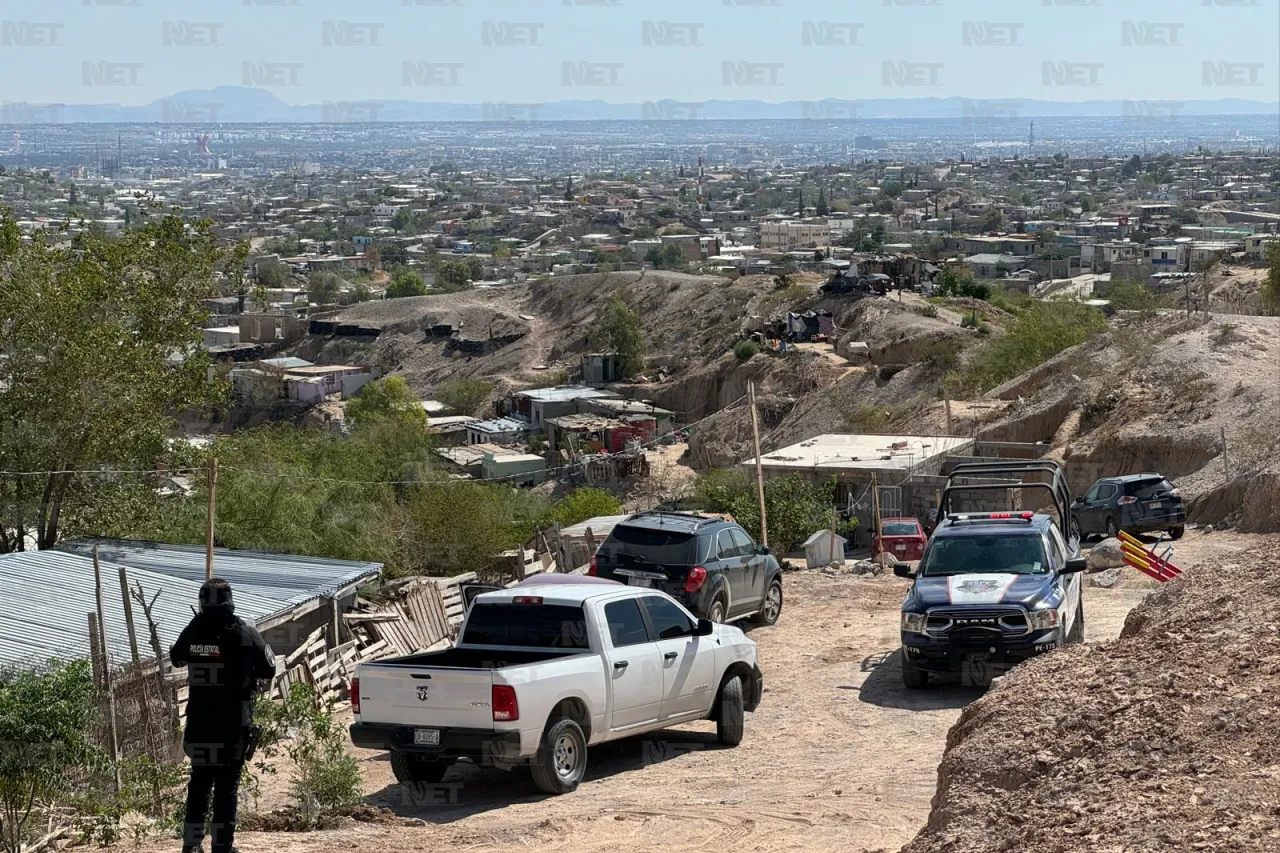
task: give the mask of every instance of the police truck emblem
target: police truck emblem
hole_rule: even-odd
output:
[[[999,583],[992,580],[967,580],[957,585],[957,589],[963,592],[978,594],[993,591],[999,587]]]
[[[418,686],[417,689],[418,699],[421,701],[426,701],[428,697],[429,686]]]

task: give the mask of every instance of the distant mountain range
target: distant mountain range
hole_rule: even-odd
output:
[[[1075,102],[1022,99],[916,98],[766,102],[757,100],[661,101],[641,103],[609,103],[598,100],[563,100],[541,103],[483,103],[463,104],[413,101],[400,99],[289,105],[264,88],[230,87],[182,91],[141,107],[115,104],[0,104],[0,124],[41,121],[104,123],[164,122],[198,124],[241,123],[319,123],[360,121],[429,122],[529,120],[554,121],[717,119],[721,120],[962,119],[1014,119],[1042,117],[1076,117],[1280,115],[1280,103],[1239,99],[1144,101],[1098,100]]]

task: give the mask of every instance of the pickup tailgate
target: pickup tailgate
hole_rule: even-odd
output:
[[[360,721],[364,723],[378,723],[445,728],[487,729],[493,728],[491,704],[492,696],[492,669],[478,669],[417,667],[402,665],[382,665],[365,663],[359,667]]]

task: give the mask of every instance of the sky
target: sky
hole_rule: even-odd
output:
[[[183,90],[246,85],[262,87],[289,104],[390,100],[528,103],[596,99],[617,103],[750,99],[768,101],[937,97],[996,99],[1184,101],[1225,98],[1280,101],[1280,0],[358,0],[0,0],[0,102],[148,104]]]

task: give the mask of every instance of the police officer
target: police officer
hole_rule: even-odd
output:
[[[210,578],[200,587],[198,612],[171,647],[170,659],[175,667],[186,666],[189,691],[183,749],[191,762],[184,830],[184,853],[201,850],[211,794],[212,798],[212,853],[233,853],[238,787],[250,738],[254,699],[259,681],[275,677],[275,658],[258,631],[235,615],[230,583],[221,578]]]

